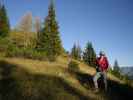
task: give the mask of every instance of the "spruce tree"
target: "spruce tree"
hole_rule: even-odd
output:
[[[73,48],[72,46],[71,54],[72,58],[76,59],[77,60],[81,60],[81,52],[82,52],[80,47],[79,44],[77,46],[74,42]]]
[[[83,53],[83,58],[84,62],[90,66],[95,67],[96,63],[96,54],[93,47],[91,42],[88,42],[86,46],[85,51]]]
[[[113,70],[113,74],[119,78],[121,78],[121,73],[119,65],[117,60],[115,60],[114,63]]]
[[[71,53],[72,58],[77,59],[78,56],[76,48],[76,44],[74,44],[72,48]]]
[[[62,50],[62,48],[60,36],[58,29],[59,28],[56,20],[55,8],[54,7],[53,1],[52,1],[49,7],[49,10],[48,15],[45,20],[44,24],[44,28],[42,30],[40,34],[40,37],[38,38],[39,40],[39,48],[40,48],[45,51],[46,51],[47,55],[50,56],[54,57],[55,56],[59,56],[57,55],[61,54]]]
[[[80,45],[78,43],[77,47],[78,59],[79,60],[81,60],[81,55],[82,51]]]
[[[0,36],[3,37],[7,36],[10,30],[9,20],[8,19],[6,11],[5,6],[0,4]]]
[[[120,71],[119,65],[117,60],[115,60],[113,68],[115,68],[113,70],[117,72],[121,72]]]

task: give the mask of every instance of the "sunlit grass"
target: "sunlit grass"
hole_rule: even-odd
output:
[[[9,92],[10,95],[14,95],[12,93],[17,93],[15,92],[19,93],[19,96],[13,98],[20,98],[21,96],[25,98],[22,100],[31,100],[35,100],[39,99],[40,100],[44,100],[44,98],[48,97],[47,100],[68,100],[68,98],[71,98],[71,100],[79,100],[82,98],[90,98],[95,100],[99,100],[99,98],[103,100],[107,100],[105,95],[101,92],[98,94],[93,93],[93,90],[92,90],[94,87],[89,86],[91,84],[87,83],[80,83],[85,80],[83,79],[87,77],[89,78],[88,75],[92,76],[96,73],[94,68],[88,66],[82,62],[77,61],[79,64],[79,70],[80,68],[79,76],[76,76],[79,74],[69,72],[68,68],[68,64],[69,58],[60,56],[60,57],[57,58],[56,62],[52,62],[35,60],[20,58],[0,58],[1,61],[5,61],[5,65],[0,66],[0,70],[4,70],[4,66],[6,68],[5,66],[9,67],[11,72],[9,76],[11,76],[11,82],[9,81],[10,85],[11,83],[15,89],[11,93]],[[110,74],[108,74],[108,78],[111,80],[121,84],[123,84],[125,83],[114,76]],[[1,75],[0,73],[0,78],[2,78]],[[5,71],[9,69],[7,67],[7,69]],[[81,80],[79,79],[77,78],[81,78]],[[88,86],[90,87],[88,88],[87,88]],[[6,99],[9,100],[11,99]],[[13,84],[12,82],[13,80]]]

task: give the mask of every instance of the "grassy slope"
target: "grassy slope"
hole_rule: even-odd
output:
[[[81,72],[79,73],[71,73],[67,70],[68,58],[63,57],[59,57],[56,62],[51,63],[49,62],[43,61],[33,60],[18,58],[2,58],[2,60],[0,60],[0,97],[2,97],[2,100],[89,100],[87,99],[96,100],[105,100],[109,99],[116,100],[121,98],[122,96],[122,99],[127,96],[131,97],[130,93],[133,89],[132,88],[127,86],[121,81],[112,75],[108,75],[110,89],[109,87],[109,92],[106,94],[102,92],[95,94],[92,89],[94,88],[92,80],[92,76],[95,74],[95,70],[93,68],[89,67],[82,63],[79,63]]]

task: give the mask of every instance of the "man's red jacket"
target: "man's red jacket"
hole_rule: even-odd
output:
[[[101,56],[97,58],[96,61],[97,66],[103,71],[106,71],[107,70],[109,65],[107,57],[103,56]]]

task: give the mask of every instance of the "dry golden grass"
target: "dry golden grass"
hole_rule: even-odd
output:
[[[52,62],[44,61],[35,60],[20,58],[5,58],[6,61],[13,64],[17,65],[22,68],[27,70],[29,73],[34,74],[40,74],[45,75],[56,76],[62,78],[69,84],[74,88],[81,92],[82,94],[83,95],[87,97],[90,97],[96,100],[97,100],[98,97],[99,99],[99,95],[93,94],[91,90],[89,90],[82,86],[79,82],[73,75],[68,72],[67,68],[68,66],[67,67],[68,61],[69,59],[65,57],[58,57],[56,62]],[[79,63],[80,70],[85,73],[87,73],[91,75],[94,75],[95,71],[94,68],[89,67],[83,63]]]
[[[25,69],[29,73],[33,75],[46,75],[51,76],[58,77],[66,81],[69,85],[75,89],[75,90],[80,91],[80,92],[83,96],[91,98],[95,100],[99,100],[100,97],[100,100],[106,100],[106,99],[103,95],[99,94],[96,94],[91,91],[93,90],[90,90],[84,87],[83,84],[80,83],[74,75],[69,72],[67,68],[68,68],[68,66],[69,58],[60,56],[61,57],[58,57],[56,62],[52,62],[44,61],[35,60],[20,58],[0,58],[2,59],[6,60],[5,61],[15,65],[19,66],[19,68]],[[80,62],[76,61],[79,63],[79,67],[81,72],[89,75],[94,76],[96,72],[94,68],[88,66],[82,62]],[[110,74],[108,74],[108,78],[111,80],[115,81],[121,84],[123,84],[125,83],[114,76]],[[21,76],[19,72],[20,72],[19,70],[18,73],[14,73],[17,74],[14,76]],[[29,82],[31,81],[26,81]],[[31,84],[33,83],[28,83]],[[23,79],[23,76],[22,77]]]
[[[69,58],[60,56],[58,57],[56,62],[52,62],[44,61],[34,60],[22,58],[6,58],[7,61],[11,63],[16,64],[24,68],[30,72],[30,73],[37,74],[37,73],[40,74],[48,74],[50,75],[66,77],[66,76],[70,77],[71,75],[67,72],[66,68],[67,70]],[[94,68],[90,67],[82,62],[77,62],[79,63],[79,67],[81,71],[81,72],[86,73],[90,75],[94,76],[96,72]],[[118,81],[116,82],[124,83],[123,81],[113,75],[108,73],[108,78],[111,80]]]

